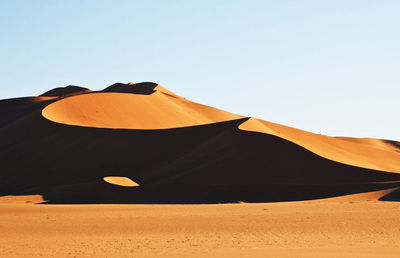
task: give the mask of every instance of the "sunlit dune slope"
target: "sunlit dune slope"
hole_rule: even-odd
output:
[[[297,144],[319,155],[328,159],[347,164],[367,168],[395,172],[400,172],[400,147],[377,139],[365,140],[354,138],[339,138],[316,134],[294,128],[265,121],[258,119],[252,118],[239,126],[240,129],[270,134],[287,140]]]
[[[394,151],[400,153],[400,142],[389,140],[378,139],[372,138],[363,138],[343,137],[334,137],[343,140],[360,144],[362,144],[389,151]]]
[[[134,94],[107,92],[109,93],[97,93],[74,96],[60,100],[46,107],[42,113],[44,117],[52,121],[65,124],[92,127],[127,129],[161,129],[191,126],[212,123],[240,118],[240,116],[227,112],[192,102],[182,98],[177,97],[171,93],[165,94],[166,91],[160,91],[156,89],[153,93],[148,94]]]

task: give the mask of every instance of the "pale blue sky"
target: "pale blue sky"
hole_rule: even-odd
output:
[[[350,0],[338,1],[259,1],[251,0],[147,1],[72,1],[36,1],[1,0],[0,8],[0,99],[40,94],[52,88],[72,84],[99,90],[115,82],[128,82],[153,81],[188,99],[236,113],[279,123],[322,134],[400,139],[400,123],[397,118],[400,105],[400,1],[355,1]]]

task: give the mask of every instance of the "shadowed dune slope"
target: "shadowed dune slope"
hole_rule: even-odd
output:
[[[40,110],[50,103],[56,100],[56,97],[22,97],[24,98],[19,98],[0,100],[0,128],[5,126],[15,121],[36,110]]]
[[[35,194],[42,195],[50,203],[209,203],[242,201],[255,202],[316,199],[396,188],[400,185],[400,174],[395,173],[400,167],[396,149],[383,148],[310,133],[252,118],[247,118],[189,101],[153,83],[115,84],[103,91],[71,96],[60,99],[42,109],[36,109],[0,128],[0,195],[22,195]],[[390,193],[393,201],[396,195]],[[139,186],[130,187],[134,182]]]
[[[324,159],[297,145],[275,136],[261,133],[243,131],[236,128],[247,119],[242,119],[206,125],[163,130],[130,130],[78,127],[53,123],[45,119],[38,113],[0,130],[4,140],[0,144],[0,195],[23,194],[42,194],[48,202],[61,203],[128,203],[132,202],[173,203],[199,203],[243,201],[274,201],[314,199],[395,187],[399,183],[393,182],[400,179],[400,175],[350,166]],[[117,175],[129,178],[140,185],[134,189],[109,184],[103,181],[104,177]],[[35,131],[24,129],[35,127]]]

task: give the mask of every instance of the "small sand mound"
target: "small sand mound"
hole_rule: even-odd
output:
[[[105,179],[103,180],[111,184],[122,186],[131,187],[135,187],[140,185],[138,184],[127,177],[109,176],[110,177],[106,177],[102,178]]]

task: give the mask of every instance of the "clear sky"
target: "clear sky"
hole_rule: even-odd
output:
[[[400,105],[400,1],[374,0],[297,1],[213,0],[183,1],[161,0],[126,1],[42,0],[29,1],[1,0],[0,5],[0,99],[24,96],[38,95],[52,88],[72,84],[99,90],[115,82],[130,82],[153,81],[188,99],[236,113],[287,125],[322,134],[383,138],[400,140],[400,123],[398,117]]]

